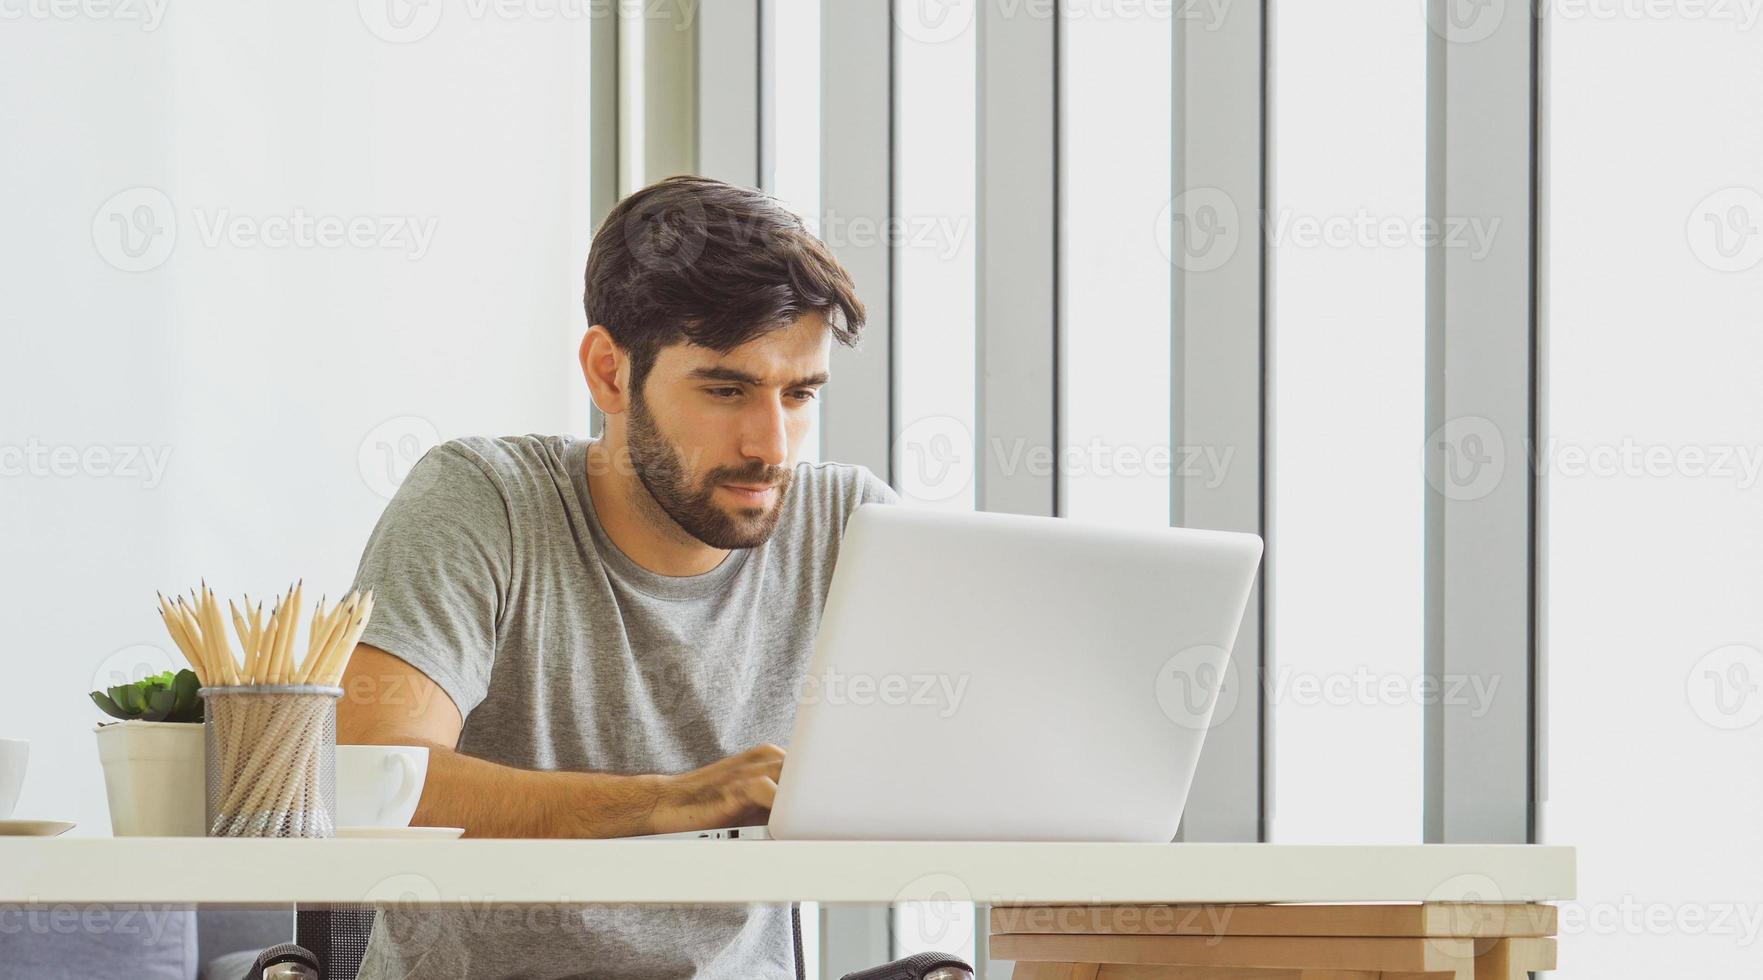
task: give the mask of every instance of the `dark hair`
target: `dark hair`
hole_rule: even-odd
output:
[[[660,349],[684,341],[724,353],[813,311],[824,316],[839,343],[854,346],[866,315],[848,273],[796,215],[768,194],[703,176],[671,176],[631,194],[612,209],[594,236],[586,268],[584,305],[589,324],[601,324],[632,358],[632,384],[639,390]]]

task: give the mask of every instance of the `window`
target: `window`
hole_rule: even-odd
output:
[[[1425,419],[1425,256],[1419,232],[1425,215],[1426,29],[1422,16],[1392,16],[1388,8],[1284,1],[1273,5],[1271,199],[1266,231],[1272,248],[1270,565],[1272,648],[1268,694],[1273,738],[1271,839],[1299,843],[1418,843],[1422,836],[1424,482],[1419,442]]]
[[[763,4],[761,120],[762,187],[804,218],[811,231],[822,235],[820,94],[821,50],[819,0],[768,0]],[[814,407],[815,422],[801,448],[800,459],[812,462],[821,459],[818,401]]]
[[[1171,441],[1171,261],[1160,244],[1158,225],[1168,219],[1172,174],[1173,27],[1170,6],[1117,4],[1106,0],[1064,0],[1060,7],[1061,242],[1060,255],[1061,512],[1073,518],[1135,524],[1169,523],[1171,478],[1166,461]]]
[[[912,29],[914,12],[897,10],[895,39],[894,212],[888,232],[894,241],[895,489],[917,505],[971,510],[975,500],[975,298],[976,31],[971,24],[951,37]],[[898,0],[914,8],[918,0]]]

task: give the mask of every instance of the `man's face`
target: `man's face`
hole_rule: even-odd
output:
[[[799,446],[807,432],[814,398],[827,379],[831,334],[822,316],[808,313],[788,327],[767,333],[725,354],[685,343],[661,349],[645,381],[633,395],[628,414],[627,444],[636,474],[664,512],[689,535],[715,548],[751,548],[765,541],[776,527]]]

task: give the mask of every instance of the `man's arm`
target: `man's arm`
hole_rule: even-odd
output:
[[[689,773],[638,775],[533,771],[505,766],[459,753],[456,749],[463,724],[459,710],[442,689],[408,662],[364,643],[352,655],[343,682],[344,693],[338,708],[338,743],[420,745],[430,748],[426,780],[413,825],[462,827],[472,837],[613,837],[676,832],[763,823],[775,796],[785,752],[775,745],[762,745]]]

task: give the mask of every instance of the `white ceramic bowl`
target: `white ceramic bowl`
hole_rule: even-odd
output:
[[[340,745],[336,747],[337,827],[407,827],[417,808],[425,781],[428,758],[428,747],[384,745]]]
[[[0,819],[11,818],[22,788],[29,753],[29,742],[21,739],[0,738]]]

